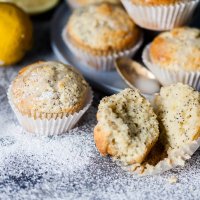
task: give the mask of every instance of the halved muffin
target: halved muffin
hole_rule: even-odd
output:
[[[160,132],[158,141],[149,154],[143,163],[139,166],[133,166],[133,170],[137,169],[139,173],[147,175],[157,174],[171,169],[177,166],[184,166],[186,160],[190,159],[194,152],[199,148],[200,142],[200,93],[189,86],[181,83],[176,84],[172,85],[161,88],[160,94],[156,96],[155,100],[156,108],[156,113],[158,117]]]
[[[181,147],[184,144],[189,143],[194,140],[200,137],[200,93],[189,86],[181,83],[176,84],[161,88],[160,94],[156,98],[155,102],[156,102],[158,117],[160,123],[161,129],[160,136],[161,134],[161,142],[164,144],[165,148],[172,148],[172,149]]]
[[[137,90],[130,89],[126,89],[118,94],[113,95],[109,97],[105,97],[100,103],[97,115],[98,124],[96,126],[94,130],[94,138],[98,151],[104,156],[108,154],[122,161],[124,165],[138,163],[142,163],[145,158],[151,149],[157,141],[159,135],[158,122],[151,106],[149,102],[145,98],[141,96]]]

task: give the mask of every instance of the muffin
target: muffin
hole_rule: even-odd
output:
[[[199,71],[200,69],[200,30],[195,28],[183,27],[179,28],[176,28],[170,31],[171,32],[166,32],[162,33],[154,39],[150,47],[150,57],[153,63],[154,63],[162,68],[171,70],[180,71],[178,70],[191,71]]]
[[[88,5],[90,4],[94,4],[99,3],[106,2],[114,4],[120,5],[120,0],[67,0],[68,5],[69,4],[71,8],[75,8]]]
[[[179,84],[172,85],[165,87],[161,88],[160,94],[156,98],[157,112],[160,123],[164,128],[161,133],[164,143],[167,148],[180,148],[183,144],[192,142],[200,137],[200,93],[187,85],[181,83],[177,83]],[[176,101],[173,100],[176,99]]]
[[[160,94],[157,95],[155,99],[156,108],[156,115],[157,113],[160,128],[160,132],[159,139],[157,144],[149,155],[148,158],[141,168],[144,174],[153,174],[160,173],[175,167],[179,165],[184,165],[186,160],[190,158],[193,153],[197,150],[200,144],[200,93],[187,85],[180,83],[161,88]]]
[[[168,85],[173,83],[180,82],[188,84],[198,90],[200,89],[200,85],[199,81],[200,75],[200,37],[199,39],[200,34],[200,30],[195,28],[184,27],[180,27],[170,30],[172,31],[162,33],[157,36],[153,41],[150,46],[146,47],[143,54],[143,58],[144,62],[147,66],[156,76],[160,82],[164,85]]]
[[[118,94],[113,95],[109,97],[105,97],[100,103],[98,110],[97,117],[98,122],[94,130],[94,138],[96,146],[100,153],[104,156],[108,154],[115,158],[120,160],[124,164],[126,165],[138,163],[142,163],[149,152],[156,142],[158,138],[159,134],[158,123],[156,116],[149,102],[145,98],[141,96],[137,90],[130,89],[126,89]]]
[[[188,22],[192,17],[196,7],[197,7],[199,0],[144,0],[122,0],[122,2],[125,8],[131,17],[135,22],[135,23],[144,28],[158,31],[169,30],[176,27],[182,26],[187,24]]]
[[[90,105],[91,94],[89,86],[80,73],[70,66],[57,62],[37,62],[22,69],[12,83],[8,93],[11,105],[14,110],[20,117],[19,121],[26,130],[30,132],[42,134],[59,134],[74,126],[80,116],[87,110],[89,103]],[[39,129],[37,122],[42,126]],[[33,124],[31,127],[29,123]],[[56,126],[53,129],[52,126]]]
[[[140,30],[121,7],[106,3],[102,3],[104,4],[99,4],[82,7],[74,11],[67,24],[63,32],[63,38],[66,43],[69,47],[72,52],[85,63],[93,68],[100,69],[104,70],[114,68],[113,60],[118,57],[122,56],[126,56],[131,57],[139,47],[141,43],[141,32]]]

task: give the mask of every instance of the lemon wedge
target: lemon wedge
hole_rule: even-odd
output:
[[[51,9],[55,6],[56,6],[59,1],[60,0],[0,0],[0,2],[8,2],[13,3],[20,7],[21,8],[26,12],[30,14],[39,14],[47,11]]]

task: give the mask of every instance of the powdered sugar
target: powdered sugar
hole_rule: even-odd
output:
[[[38,100],[42,100],[49,99],[53,98],[54,96],[53,92],[49,91],[43,93],[42,94],[39,98],[38,96]]]
[[[199,151],[192,158],[183,169],[179,168],[173,170],[162,175],[149,177],[140,177],[134,176],[125,171],[108,157],[102,158],[97,151],[93,139],[93,128],[96,122],[95,118],[96,112],[96,108],[92,107],[86,114],[76,128],[61,137],[45,138],[38,138],[24,132],[18,123],[7,102],[6,94],[4,88],[0,87],[0,159],[0,199],[67,199],[161,199],[159,198],[178,199],[184,198],[191,199],[200,199],[199,189],[200,179],[200,158],[198,157]],[[177,176],[180,181],[172,186],[167,180],[172,176]]]

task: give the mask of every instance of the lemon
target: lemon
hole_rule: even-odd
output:
[[[27,14],[19,8],[14,5],[15,4],[7,3],[0,3],[0,66],[3,65],[10,65],[16,63],[22,59],[27,51],[31,48],[32,44],[32,24]]]
[[[49,10],[55,6],[59,1],[60,0],[0,0],[0,2],[9,2],[14,3],[21,8],[26,12],[30,14],[37,14],[42,13]]]

